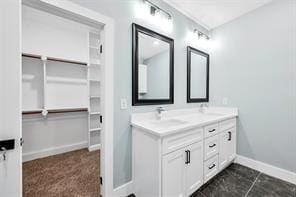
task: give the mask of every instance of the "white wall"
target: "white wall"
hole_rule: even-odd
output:
[[[23,52],[60,58],[85,62],[88,62],[88,38],[87,40],[88,32],[88,27],[84,25],[41,11],[26,6],[22,6],[22,21],[23,25],[22,30],[22,44]]]
[[[23,148],[23,160],[26,161],[50,155],[64,152],[81,148],[84,148],[88,146],[88,122],[87,120],[88,114],[85,112],[81,113],[76,113],[54,114],[49,115],[47,118],[43,118],[40,114],[38,115],[23,115],[23,138],[25,142]]]
[[[87,67],[83,66],[48,61],[46,65],[47,79],[45,104],[43,94],[43,70],[41,60],[29,58],[23,58],[23,109],[32,110],[45,107],[47,109],[74,108],[86,108],[89,104],[89,100],[87,78]],[[23,52],[30,53],[52,57],[79,61],[88,62],[89,58],[88,39],[88,34],[90,27],[56,16],[29,7],[23,6],[22,20],[23,24],[22,30]],[[46,118],[42,117],[41,114],[31,115],[23,115],[23,124],[22,128],[23,138],[25,142],[23,146],[23,160],[26,161],[50,155],[64,152],[87,147],[88,145],[88,112],[76,113],[51,114]]]
[[[117,187],[131,180],[132,176],[131,151],[131,138],[130,115],[133,112],[140,112],[155,111],[156,105],[133,107],[131,106],[132,94],[132,23],[134,22],[147,27],[157,32],[166,34],[158,28],[149,24],[145,21],[138,18],[135,11],[137,3],[141,3],[141,0],[125,1],[121,1],[71,0],[73,2],[113,18],[115,22],[114,55],[114,89],[114,175],[114,187]],[[156,4],[171,14],[173,18],[173,30],[168,36],[174,39],[174,71],[175,75],[174,84],[175,100],[173,105],[165,105],[165,109],[172,109],[196,106],[198,104],[186,104],[186,97],[186,48],[188,44],[186,37],[189,32],[197,29],[206,33],[208,31],[161,0],[151,0]],[[128,110],[120,110],[120,98],[127,98],[128,104]]]
[[[238,139],[238,154],[276,166],[296,173],[296,58],[296,1],[292,0],[277,0],[272,3],[254,11],[216,29],[212,33],[212,38],[216,46],[211,53],[210,94],[210,100],[217,104],[221,104],[223,98],[226,97],[230,106],[238,106],[240,113]]]

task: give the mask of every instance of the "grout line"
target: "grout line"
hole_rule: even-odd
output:
[[[245,197],[247,197],[247,196],[251,190],[254,186],[256,182],[261,174],[261,173],[260,171],[253,183],[250,188],[245,195]]]

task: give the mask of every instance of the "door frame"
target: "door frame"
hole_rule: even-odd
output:
[[[20,54],[21,50],[21,0],[12,0],[8,1],[1,1],[0,4],[0,69],[0,140],[15,139],[15,146],[13,150],[7,151],[6,161],[3,161],[3,156],[1,152],[0,157],[0,195],[4,195],[9,197],[22,196],[22,176],[21,178],[22,170],[21,165],[22,159],[21,157],[22,147],[20,146],[21,130],[22,125],[21,116],[21,58]]]
[[[110,196],[114,196],[113,189],[113,140],[114,104],[113,100],[114,88],[113,74],[114,66],[114,20],[111,18],[66,0],[22,0],[22,4],[52,13],[56,15],[60,15],[64,17],[68,17],[77,21],[82,21],[88,23],[94,24],[103,25],[104,50],[103,55],[103,74],[102,91],[103,93],[102,100],[104,104],[102,107],[103,121],[101,135],[100,167],[100,176],[102,177],[101,194],[103,197]]]

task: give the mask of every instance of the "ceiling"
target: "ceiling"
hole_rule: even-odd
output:
[[[232,20],[240,16],[271,2],[273,0],[163,0],[192,19],[209,30],[219,26]]]

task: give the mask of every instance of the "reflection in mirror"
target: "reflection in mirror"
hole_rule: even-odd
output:
[[[135,24],[133,24],[133,94],[133,105],[158,104],[173,103],[173,40],[150,30]]]
[[[142,33],[139,33],[139,51],[138,55],[139,61],[139,76],[138,80],[139,85],[138,94],[139,92],[138,99],[169,99],[169,85],[170,80],[169,75],[169,63],[170,59],[169,50],[169,44],[165,42],[152,37]]]
[[[209,55],[206,53],[198,50],[188,46],[187,51],[187,84],[187,102],[208,102],[209,96]]]

